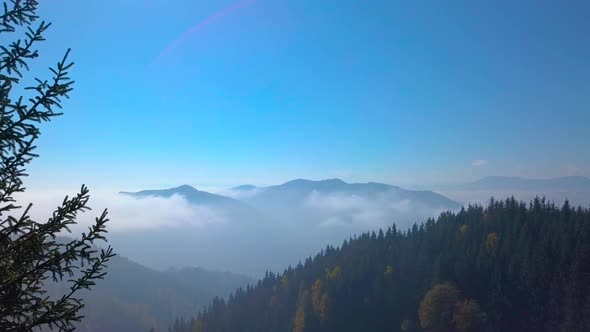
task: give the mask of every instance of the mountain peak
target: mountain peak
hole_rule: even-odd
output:
[[[175,195],[180,195],[185,197],[189,202],[198,204],[219,203],[238,203],[234,199],[224,196],[210,193],[205,191],[201,191],[189,185],[182,185],[177,187],[167,189],[151,190],[145,190],[137,192],[122,192],[120,193],[137,198],[154,197],[171,197]]]
[[[321,180],[315,180],[303,179],[299,178],[301,179],[295,179],[284,183],[280,186],[291,185],[312,184],[347,184],[346,182],[338,178],[327,179]]]
[[[198,191],[197,189],[189,185],[185,185],[187,184],[179,186],[178,187],[172,188],[170,190],[182,192],[185,192]]]
[[[318,181],[321,182],[325,183],[342,184],[347,184],[346,182],[338,178],[331,178],[333,179],[329,179]]]
[[[256,189],[259,187],[253,185],[247,184],[243,185],[241,185],[231,188],[230,189],[230,190],[237,191],[246,191]]]

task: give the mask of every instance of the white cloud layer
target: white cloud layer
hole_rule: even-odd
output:
[[[265,189],[263,188],[251,188],[253,189],[241,190],[234,190],[230,189],[218,191],[216,192],[217,194],[236,199],[240,200],[241,199],[245,199],[250,198],[258,194]]]
[[[355,210],[363,210],[375,207],[375,203],[357,195],[346,194],[344,193],[340,194],[336,193],[330,194],[323,194],[313,190],[306,199],[305,203],[310,206],[316,208],[320,208],[332,210],[336,212],[339,212]]]
[[[319,225],[323,227],[336,226],[349,226],[361,230],[372,229],[389,226],[394,222],[404,227],[408,226],[409,222],[422,221],[431,216],[436,218],[443,210],[431,209],[416,205],[416,203],[409,199],[399,199],[394,192],[385,192],[371,198],[345,193],[322,193],[314,191],[309,194],[305,200],[305,206],[315,211],[319,211],[323,217]]]
[[[212,224],[226,223],[224,216],[210,208],[191,204],[183,196],[175,195],[169,198],[153,197],[138,199],[129,196],[108,192],[90,192],[89,206],[93,209],[78,215],[78,224],[72,230],[76,232],[86,228],[107,208],[109,217],[108,229],[115,232],[153,229],[162,227],[201,226]],[[18,202],[24,206],[30,202],[34,203],[30,213],[32,219],[41,222],[46,221],[55,209],[63,200],[65,194],[53,192],[29,192],[21,193],[17,198]]]

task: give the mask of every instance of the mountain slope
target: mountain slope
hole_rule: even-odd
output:
[[[242,204],[238,201],[228,197],[198,190],[191,186],[187,185],[183,185],[175,188],[156,190],[145,190],[137,192],[120,192],[120,194],[126,195],[137,198],[156,197],[170,198],[174,195],[178,195],[184,197],[189,202],[193,204],[204,205],[233,205],[242,207]]]
[[[239,186],[229,191],[233,198],[207,193],[188,186],[159,190],[149,190],[124,194],[140,199],[155,197],[165,199],[183,197],[193,206],[199,208],[194,214],[196,218],[205,213],[212,215],[210,219],[218,222],[191,223],[187,222],[166,227],[129,232],[117,232],[110,235],[111,242],[125,255],[150,267],[165,268],[172,266],[197,265],[215,269],[231,270],[246,274],[260,276],[267,270],[282,269],[290,262],[299,260],[316,252],[328,244],[336,244],[356,233],[380,228],[395,222],[399,227],[406,228],[418,221],[436,215],[442,211],[459,209],[460,205],[443,196],[427,191],[412,191],[389,185],[377,183],[350,184],[338,179],[315,181],[298,179],[277,186],[257,187],[250,185]],[[158,208],[159,200],[154,200],[154,209]]]
[[[165,271],[152,270],[123,257],[116,256],[108,264],[107,275],[104,280],[100,280],[90,292],[83,292],[82,297],[86,305],[82,312],[85,318],[77,327],[77,331],[87,332],[94,331],[119,331],[123,332],[146,331],[152,327],[163,330],[167,326],[177,317],[187,316],[196,311],[200,310],[217,296],[224,297],[239,287],[243,287],[252,282],[250,278],[245,276],[226,272],[210,271],[198,268],[187,268]],[[65,291],[65,285],[54,285],[50,292],[57,295]]]
[[[301,179],[297,179],[279,185],[264,187],[244,186],[240,186],[230,189],[243,191],[257,189],[261,190],[259,196],[265,196],[286,195],[290,194],[301,195],[298,199],[304,199],[306,195],[312,192],[331,193],[344,193],[368,197],[373,197],[381,193],[394,192],[398,195],[395,199],[421,199],[423,204],[452,209],[459,207],[459,204],[439,194],[425,190],[418,191],[414,190],[407,190],[396,186],[380,183],[373,182],[363,183],[347,183],[340,179],[331,179],[316,181]]]
[[[587,277],[590,272],[590,210],[565,206],[560,208],[537,198],[532,205],[509,198],[505,201],[495,201],[488,207],[472,206],[456,214],[444,213],[435,221],[431,220],[406,232],[391,227],[385,232],[365,234],[343,244],[341,248],[328,247],[316,256],[278,275],[270,273],[254,287],[240,290],[226,301],[216,299],[196,321],[177,325],[173,331],[275,331],[422,331],[421,324],[426,330],[449,331],[563,331],[579,332],[590,330],[590,288]]]
[[[190,186],[185,185],[180,187],[158,190],[147,190],[136,192],[123,192],[122,194],[139,199],[160,198],[153,201],[153,209],[159,209],[163,199],[176,200],[180,197],[189,203],[181,205],[187,218],[201,219],[205,222],[196,222],[172,223],[163,227],[141,229],[131,232],[114,232],[110,234],[110,241],[117,250],[127,256],[150,267],[161,269],[189,265],[193,266],[197,265],[216,270],[229,270],[251,275],[261,275],[267,268],[279,266],[280,257],[275,259],[269,253],[281,245],[281,232],[272,221],[259,211],[245,203],[231,198],[198,190]]]
[[[405,227],[418,220],[437,215],[440,211],[460,209],[460,204],[432,191],[420,191],[408,190],[395,186],[375,182],[363,183],[347,183],[339,179],[332,179],[317,181],[297,179],[279,185],[253,188],[241,186],[230,190],[237,199],[241,199],[259,210],[280,220],[292,220],[309,225],[330,224],[339,224],[343,226],[351,226],[359,230],[366,230],[375,225],[380,226],[388,225],[393,221]]]
[[[170,198],[174,196],[183,197],[190,204],[208,209],[221,218],[227,221],[245,226],[249,223],[251,227],[264,221],[264,217],[255,209],[241,201],[229,197],[198,190],[190,185],[183,185],[178,187],[168,189],[150,190],[145,190],[137,192],[120,192],[119,194],[141,199],[148,198]]]

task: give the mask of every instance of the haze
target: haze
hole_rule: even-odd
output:
[[[36,160],[27,168],[26,191],[17,195],[18,203],[34,202],[30,216],[44,222],[67,195],[73,195],[83,183],[90,187],[92,211],[82,214],[66,238],[84,233],[103,209],[109,209],[108,240],[117,252],[111,279],[87,297],[88,324],[79,324],[80,331],[163,331],[174,325],[174,332],[197,329],[208,317],[212,326],[242,326],[249,331],[266,331],[253,317],[293,331],[344,331],[344,321],[330,318],[359,315],[357,330],[448,331],[431,327],[418,312],[431,290],[453,295],[450,311],[440,315],[458,326],[463,313],[476,307],[494,328],[540,326],[570,331],[565,321],[584,316],[571,308],[590,306],[575,294],[590,294],[580,276],[590,270],[590,228],[586,226],[590,204],[590,42],[590,1],[489,1],[217,0],[113,0],[91,1],[57,0],[41,2],[38,15],[53,24],[39,50],[41,56],[30,65],[30,73],[44,73],[71,47],[75,85],[71,99],[64,101],[64,116],[42,125]],[[561,279],[547,286],[549,271],[559,271]],[[512,317],[529,311],[537,310],[529,321]],[[58,283],[49,294],[59,294],[67,289]],[[375,328],[381,316],[387,329]]]

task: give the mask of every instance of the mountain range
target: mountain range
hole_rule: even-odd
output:
[[[465,202],[487,202],[490,196],[499,197],[514,196],[518,199],[529,201],[536,196],[542,196],[561,205],[567,199],[574,205],[579,205],[586,206],[590,205],[590,179],[582,176],[571,176],[543,179],[534,179],[517,177],[495,176],[488,176],[472,182],[432,186],[421,186],[416,188],[433,190],[443,194],[454,199]]]
[[[458,201],[477,201],[476,195],[481,195],[483,203],[492,195],[500,197],[504,191],[516,195],[537,195],[551,197],[557,193],[587,202],[590,195],[590,180],[582,177],[570,177],[544,180],[502,177],[488,177],[470,183],[432,187],[433,190],[410,190],[382,183],[348,183],[339,179],[332,179],[317,181],[299,179],[272,186],[241,185],[216,194],[198,190],[188,185],[166,189],[119,193],[138,200],[154,198],[168,199],[179,198],[196,208],[196,217],[204,210],[219,216],[222,221],[203,225],[195,224],[144,229],[131,232],[117,231],[109,234],[109,240],[119,254],[130,258],[117,256],[110,264],[108,277],[85,297],[87,317],[77,330],[84,331],[121,330],[130,331],[143,331],[153,327],[162,331],[178,317],[190,317],[217,296],[226,296],[237,288],[251,283],[257,277],[263,276],[265,271],[279,271],[299,263],[317,252],[329,252],[343,241],[363,232],[389,228],[394,222],[399,230],[415,229],[414,223],[420,223],[445,211],[457,211],[464,205],[452,199],[456,193],[463,193],[467,199]],[[217,270],[213,271],[198,268],[174,268],[179,266],[203,266]],[[217,271],[236,271],[245,275]],[[152,208],[159,209],[156,199]]]
[[[373,182],[363,183],[348,183],[340,179],[332,179],[316,181],[301,179],[296,179],[279,185],[264,187],[258,187],[251,185],[244,185],[232,188],[229,191],[242,192],[254,191],[258,192],[257,197],[262,197],[266,199],[279,196],[290,196],[288,197],[280,197],[283,199],[288,198],[305,199],[305,196],[313,192],[332,194],[337,193],[370,198],[375,198],[383,193],[388,193],[395,194],[391,199],[410,199],[425,205],[436,207],[447,207],[456,208],[458,203],[451,200],[439,194],[426,190],[407,190],[396,186],[380,183]]]
[[[216,217],[219,222],[202,225],[184,225],[180,231],[174,227],[163,227],[130,232],[111,233],[111,242],[126,255],[151,267],[160,268],[181,265],[198,265],[210,268],[235,271],[252,275],[261,275],[267,270],[277,270],[293,264],[330,244],[336,245],[355,234],[360,232],[388,226],[395,222],[399,227],[406,228],[421,220],[438,215],[442,211],[460,209],[460,204],[434,192],[408,190],[381,183],[347,183],[339,179],[316,181],[298,179],[274,186],[262,187],[243,185],[229,189],[221,194],[204,192],[187,185],[166,189],[123,192],[119,194],[138,199],[155,198],[181,198],[196,208],[195,218],[204,211]]]
[[[377,226],[387,226],[394,222],[403,227],[409,227],[413,222],[433,216],[444,210],[454,210],[460,208],[461,204],[431,191],[424,191],[407,190],[396,186],[380,183],[371,182],[367,183],[348,183],[338,179],[332,179],[317,181],[298,179],[278,185],[263,187],[257,187],[250,185],[236,187],[229,190],[229,195],[241,200],[277,220],[291,221],[315,227],[320,226],[337,225],[344,228],[366,231]]]
[[[191,203],[195,204],[218,205],[240,205],[240,202],[231,198],[198,190],[190,185],[181,185],[181,186],[173,188],[157,190],[144,190],[136,192],[120,192],[120,194],[127,195],[137,198],[156,197],[170,198],[174,195],[178,195],[182,196]]]
[[[362,183],[348,183],[337,178],[317,181],[298,179],[271,186],[240,185],[218,193],[201,191],[187,185],[167,189],[120,193],[138,199],[180,197],[197,209],[195,213],[195,219],[205,211],[219,221],[201,225],[184,224],[181,229],[172,226],[136,231],[132,233],[118,232],[110,234],[112,241],[124,254],[151,267],[163,269],[173,266],[198,265],[214,269],[229,270],[260,277],[266,270],[280,270],[299,261],[329,245],[338,245],[355,234],[387,227],[395,223],[399,229],[407,229],[415,223],[437,216],[444,211],[457,211],[467,202],[480,202],[485,204],[491,196],[500,197],[512,196],[527,201],[536,196],[544,196],[559,203],[567,197],[573,205],[587,205],[590,200],[590,180],[582,177],[571,177],[543,180],[503,177],[489,177],[470,183],[442,186],[422,187],[415,191],[392,185],[374,182]]]
[[[488,176],[475,181],[466,183],[437,186],[439,188],[462,189],[485,190],[495,189],[526,190],[539,190],[537,191],[554,190],[572,191],[581,190],[590,190],[590,179],[582,176],[571,176],[543,179],[535,179],[518,177],[496,176]]]

